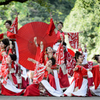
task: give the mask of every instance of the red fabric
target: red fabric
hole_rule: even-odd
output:
[[[15,34],[19,33],[18,32],[18,17],[16,17],[12,24],[11,28],[10,29],[11,32]]]
[[[9,39],[15,39],[16,38],[16,34],[15,34],[11,32],[7,31],[7,37],[9,37]]]
[[[2,32],[0,35],[0,39],[3,39],[4,34]]]
[[[20,93],[16,93],[11,91],[7,89],[2,85],[1,93],[2,95],[13,96],[20,96],[24,91],[23,89]]]
[[[1,62],[3,58],[2,53],[6,51],[1,51],[0,54],[0,62]]]
[[[65,36],[63,31],[62,33],[59,31],[58,30],[56,35],[55,39],[56,37],[55,43],[59,41],[61,41],[60,33],[61,34],[63,35],[63,39],[65,39]]]
[[[88,86],[93,86],[93,77],[89,78],[88,79]]]
[[[85,75],[87,75],[87,70],[81,66],[77,65],[78,66],[74,67],[79,69],[76,71],[74,71],[74,75],[75,83],[75,87],[79,87],[80,90],[82,83],[84,74]],[[82,68],[82,69],[81,70],[81,68]]]
[[[55,89],[56,89],[56,85],[54,77],[52,74],[49,74],[48,77],[50,85]]]
[[[7,82],[9,70],[8,69],[8,65],[6,63],[6,59],[7,55],[5,55],[2,61],[2,64],[0,70],[0,77],[3,78],[3,84],[6,84]]]
[[[68,33],[68,38],[70,46],[75,49],[78,49],[79,43],[79,33],[78,32],[76,33]]]
[[[17,79],[15,75],[15,73],[11,73],[11,74],[14,84],[18,85],[17,84]]]
[[[76,64],[75,58],[73,58],[73,57],[70,53],[66,51],[65,54],[66,59],[65,57],[66,60],[67,66],[66,64],[66,69],[68,69],[68,73],[71,77],[73,74],[73,70]]]
[[[68,52],[74,57],[75,56],[75,52],[72,50],[68,48],[67,47]]]
[[[13,54],[12,49],[9,49],[8,55],[11,54]]]
[[[26,81],[24,77],[22,77],[22,87],[20,88],[25,89],[27,89],[25,88],[29,85],[29,81],[28,77],[27,77]]]
[[[55,39],[56,35],[57,34],[52,34],[52,36],[47,35],[46,33],[48,29],[49,25],[43,22],[32,22],[27,24],[26,24],[18,30],[18,34],[16,34],[16,41],[18,45],[19,57],[19,63],[27,69],[32,70],[34,70],[35,66],[35,63],[33,66],[33,63],[28,61],[28,60],[26,59],[31,58],[35,59],[37,50],[36,46],[35,46],[33,41],[34,37],[37,37],[37,43],[40,44],[40,41],[43,41],[44,49],[44,51],[46,47],[50,46],[52,47],[56,38]],[[48,41],[49,40],[51,41]]]
[[[34,71],[33,82],[35,84],[37,84],[41,82],[45,74],[46,66],[43,65],[38,62],[37,61],[36,66]]]
[[[83,53],[82,48],[78,48],[78,51],[81,53]]]
[[[27,87],[25,91],[24,96],[40,96],[40,92],[39,88],[38,90],[39,86],[40,85],[32,84],[28,86]]]
[[[50,37],[51,36],[55,28],[55,26],[52,18],[51,17],[49,27],[47,31],[47,33]]]
[[[41,50],[39,46],[38,45],[37,50],[35,60],[42,64],[43,62],[44,64],[44,52],[42,51],[41,53]]]
[[[93,79],[95,87],[96,90],[99,85],[100,83],[100,78],[99,69],[99,65],[96,65],[92,67]]]
[[[69,85],[69,82],[67,74],[64,75],[61,69],[61,67],[59,71],[60,79],[59,77],[60,87],[63,88],[69,87],[70,83]]]
[[[85,65],[84,66],[86,69],[91,68],[93,66],[93,62],[91,61],[87,61],[89,62]]]
[[[63,45],[60,44],[56,52],[56,64],[59,65],[63,64],[64,62],[64,54]]]

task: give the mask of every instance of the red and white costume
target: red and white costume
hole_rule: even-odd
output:
[[[0,71],[0,75],[2,78],[1,82],[2,80],[2,85],[1,94],[6,95],[20,95],[25,91],[21,89],[17,89],[13,83],[12,83],[10,79],[8,79],[10,72],[9,74],[9,69],[10,67],[7,63],[6,65],[6,61],[7,55],[5,55],[3,59],[2,64]]]
[[[100,69],[99,65],[96,65],[92,67],[92,71],[93,75],[94,86],[92,87],[90,87],[90,89],[95,95],[100,96]]]
[[[64,95],[71,96],[72,94],[76,96],[86,96],[87,92],[87,87],[88,89],[87,82],[88,82],[87,79],[82,78],[84,77],[82,76],[87,75],[87,70],[86,69],[81,66],[77,65],[76,67],[78,67],[78,70],[74,72],[74,77],[71,84],[64,93]],[[75,87],[76,87],[80,88],[76,91],[74,91]],[[80,68],[82,67],[82,69]]]

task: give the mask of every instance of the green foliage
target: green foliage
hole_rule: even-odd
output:
[[[80,33],[80,42],[82,45],[82,46],[86,44],[87,45],[88,53],[89,54],[88,59],[91,59],[93,57],[94,53],[96,54],[100,53],[100,47],[99,49],[100,42],[99,37],[100,39],[100,16],[99,18],[100,14],[100,1],[98,0],[76,0],[75,6],[74,7],[69,15],[70,16],[67,16],[64,22],[64,30],[67,31],[85,31],[82,33]]]
[[[66,14],[67,16],[72,8],[73,8],[75,0],[71,0],[74,2],[70,2],[69,0],[29,0],[26,2],[22,3],[13,1],[6,5],[4,5],[0,6],[0,33],[3,32],[7,31],[6,30],[4,25],[3,25],[6,20],[8,19],[13,21],[16,16],[15,13],[17,12],[19,13],[18,18],[18,26],[19,28],[26,24],[27,23],[36,21],[40,21],[48,23],[50,22],[50,12],[52,12],[53,17],[55,24],[59,21],[64,21],[64,20],[66,16]],[[15,0],[17,1],[19,0]]]

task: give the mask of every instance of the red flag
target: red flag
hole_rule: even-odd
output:
[[[79,33],[77,32],[75,33],[68,33],[68,38],[70,46],[75,49],[78,49],[79,43]]]
[[[19,33],[18,32],[18,17],[16,17],[12,24],[11,28],[10,29],[11,32],[15,34]]]
[[[76,64],[75,58],[73,58],[73,57],[70,53],[66,51],[66,60],[67,64],[66,67],[68,70],[68,74],[72,76],[73,74],[73,70]]]
[[[55,26],[52,18],[51,17],[49,27],[47,31],[47,33],[50,37],[51,36],[55,28]]]
[[[59,65],[63,64],[64,62],[64,56],[63,45],[60,44],[57,50],[56,55],[56,64]]]

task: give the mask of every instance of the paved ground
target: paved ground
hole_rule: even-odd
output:
[[[42,97],[44,96],[40,97],[42,96],[38,97],[31,97],[27,96],[29,97],[17,96],[0,96],[0,100],[100,100],[100,97]]]

